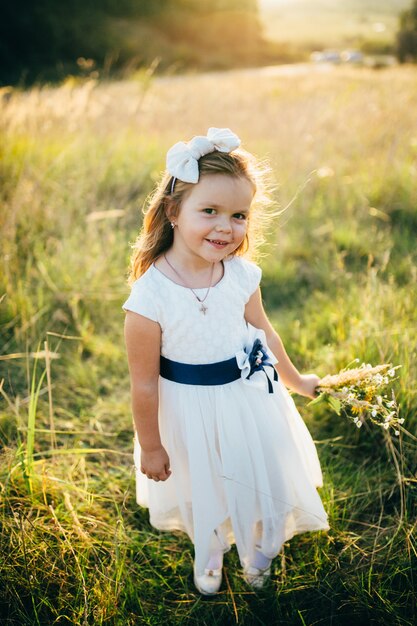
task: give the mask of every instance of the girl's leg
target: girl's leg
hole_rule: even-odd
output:
[[[260,569],[265,569],[271,565],[272,559],[264,555],[261,550],[262,536],[262,531],[263,529],[261,520],[256,523],[254,536],[255,542],[254,552],[251,561],[251,565]]]
[[[210,553],[210,557],[206,567],[206,569],[213,570],[222,568],[224,550],[221,542],[218,535],[218,531],[215,530],[212,537]]]
[[[250,560],[250,565],[244,569],[244,578],[248,584],[255,588],[261,588],[266,580],[269,576],[272,559],[264,555],[261,551],[262,523],[258,522],[255,529],[255,543],[252,557]]]
[[[211,543],[210,552],[210,557],[205,569],[205,573],[203,575],[197,576],[194,570],[194,582],[197,589],[204,595],[212,595],[218,592],[221,585],[222,579],[223,550],[217,536],[217,531],[214,531]]]
[[[252,558],[251,563],[252,566],[262,570],[266,569],[271,565],[272,559],[269,558],[264,555],[260,550],[260,545],[257,544],[255,547],[254,557]]]
[[[223,559],[223,551],[219,551],[212,554],[207,564],[206,569],[213,570],[218,569],[222,567]]]

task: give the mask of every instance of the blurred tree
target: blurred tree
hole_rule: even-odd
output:
[[[0,24],[0,69],[2,82],[35,78],[36,74],[59,64],[65,64],[81,55],[90,56],[105,44],[104,23],[104,12],[97,9],[93,0],[66,0],[66,2],[57,2],[53,0],[16,0],[12,3],[5,3],[3,10],[3,18]]]
[[[101,67],[109,56],[113,57],[114,68],[151,63],[156,56],[160,58],[162,68],[171,65],[179,67],[226,67],[236,65],[259,63],[265,57],[266,45],[263,40],[257,0],[99,0],[67,0],[61,3],[54,0],[15,0],[4,4],[3,17],[0,23],[0,84],[20,82],[27,84],[37,80],[51,80],[79,70],[77,58],[93,58],[97,67]]]
[[[400,15],[400,28],[397,34],[397,56],[400,62],[413,61],[417,60],[417,0],[414,0],[413,4],[409,10],[403,11]]]

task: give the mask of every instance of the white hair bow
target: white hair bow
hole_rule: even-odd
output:
[[[166,164],[168,172],[175,178],[184,182],[197,183],[199,179],[199,174],[198,161],[200,157],[217,150],[221,152],[228,153],[239,147],[241,141],[237,135],[227,128],[219,129],[211,126],[208,131],[207,136],[195,136],[189,143],[179,142],[173,145],[168,151],[166,159]]]

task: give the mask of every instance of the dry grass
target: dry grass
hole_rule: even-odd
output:
[[[331,46],[340,47],[357,47],[365,41],[389,43],[393,40],[398,28],[398,15],[401,10],[409,8],[410,4],[407,0],[388,1],[375,3],[355,0],[341,0],[336,3],[330,3],[325,0],[280,0],[276,2],[269,2],[265,0],[264,5],[263,20],[266,36],[274,40],[295,44],[307,48],[315,45],[320,49]]]
[[[353,368],[339,372],[338,374],[326,376],[320,380],[320,388],[322,389],[353,385],[361,381],[363,381],[377,374],[385,373],[392,368],[392,364],[381,364],[377,366],[366,368]]]

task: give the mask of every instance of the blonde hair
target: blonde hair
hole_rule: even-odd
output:
[[[135,242],[132,246],[133,251],[130,261],[130,272],[128,278],[129,286],[145,272],[162,253],[169,249],[173,241],[173,232],[168,215],[177,216],[180,210],[181,203],[187,193],[193,188],[194,184],[176,179],[173,191],[171,192],[173,177],[165,171],[156,189],[147,201],[147,208],[143,209],[144,216],[142,228]],[[267,180],[270,169],[268,165],[257,161],[253,155],[241,149],[228,153],[224,153],[217,151],[205,155],[199,159],[199,169],[200,177],[218,174],[240,178],[246,178],[253,185],[255,193],[248,220],[248,226],[245,238],[233,254],[254,258],[264,240],[264,226],[270,216],[266,214],[266,208],[270,202],[270,187]]]

